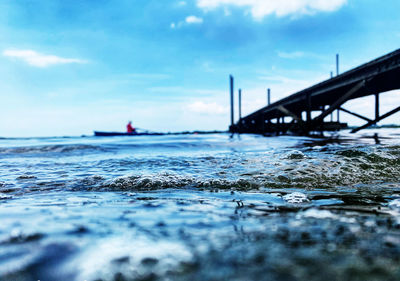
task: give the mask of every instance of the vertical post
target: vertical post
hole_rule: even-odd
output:
[[[307,122],[311,122],[311,98],[310,94],[307,94],[306,99],[307,99],[306,101],[307,105],[306,103],[307,108],[306,115],[306,120]]]
[[[281,128],[280,123],[280,117],[277,117],[277,121],[276,128],[277,128],[276,133],[278,135],[280,135],[280,128],[281,130],[280,126]]]
[[[332,80],[333,76],[333,71],[331,71],[330,73],[330,77]]]
[[[239,89],[239,99],[238,103],[239,109],[239,123],[241,120],[241,89]]]
[[[270,87],[269,89],[268,87],[267,94],[267,101],[269,106],[271,103],[271,99],[270,101],[271,95]]]
[[[340,111],[338,108],[337,113],[337,122],[340,123]]]
[[[379,116],[379,93],[376,93],[375,96],[375,120],[378,120]]]
[[[336,75],[339,75],[339,54],[336,54]]]
[[[231,112],[231,125],[233,129],[234,123],[234,79],[232,75],[230,75],[230,96]]]

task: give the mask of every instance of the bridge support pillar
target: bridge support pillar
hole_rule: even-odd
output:
[[[311,96],[308,94],[306,97],[306,104],[307,102],[306,109],[307,107],[306,112],[306,119],[307,123],[310,123],[312,119],[311,118],[311,111],[312,107],[311,102]]]
[[[241,90],[240,88],[238,93],[239,95],[238,106],[239,106],[238,110],[239,108],[239,122],[241,119],[241,98],[242,100],[241,94]]]
[[[232,75],[230,75],[230,96],[231,114],[231,127],[230,131],[233,132],[234,132],[234,79]]]
[[[375,96],[375,120],[378,120],[379,116],[379,93],[376,93]]]

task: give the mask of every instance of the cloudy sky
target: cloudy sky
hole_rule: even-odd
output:
[[[227,129],[230,120],[229,113],[228,78],[230,73],[235,76],[235,86],[243,88],[243,113],[247,114],[266,104],[266,88],[271,88],[274,101],[328,78],[335,67],[335,54],[340,53],[340,70],[344,71],[400,48],[400,1],[396,0],[182,0],[52,0],[1,0],[0,5],[0,136],[51,136],[91,134],[93,130],[123,131],[128,120],[132,120],[135,126],[156,131],[166,131]],[[373,99],[366,98],[348,104],[346,108],[373,116]],[[400,103],[399,92],[385,93],[382,112],[389,110]],[[359,120],[343,115],[343,120],[360,125]],[[400,122],[400,116],[394,115],[387,123]]]

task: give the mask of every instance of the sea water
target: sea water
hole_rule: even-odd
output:
[[[400,129],[374,129],[352,135],[345,131],[328,137],[301,137],[289,136],[267,137],[252,135],[208,134],[120,137],[73,137],[0,139],[0,280],[279,280],[400,280]]]

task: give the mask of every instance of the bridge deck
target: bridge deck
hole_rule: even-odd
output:
[[[292,125],[292,129],[308,132],[314,130],[323,129],[323,119],[335,110],[339,110],[344,103],[349,100],[371,95],[378,95],[383,92],[396,89],[400,89],[400,49],[362,65],[337,76],[289,96],[244,117],[239,120],[239,122],[231,127],[231,131],[237,132],[260,133],[275,131],[277,126],[271,124],[271,119],[277,119],[288,116],[293,118]],[[311,119],[311,111],[320,111],[321,113],[318,117]],[[303,121],[302,112],[306,112],[307,119]],[[361,116],[360,118],[373,121]]]

